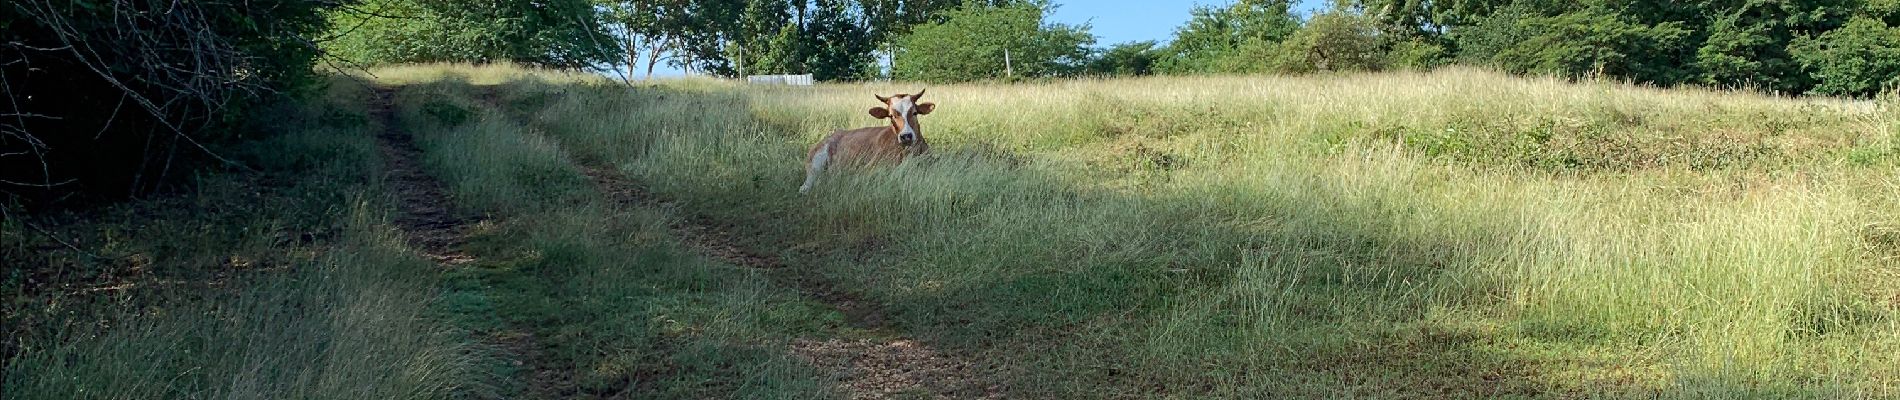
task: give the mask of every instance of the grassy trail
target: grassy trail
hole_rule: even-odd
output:
[[[790,349],[794,355],[839,377],[847,397],[855,399],[886,399],[909,393],[925,393],[945,398],[1000,398],[1003,389],[995,371],[986,369],[970,358],[938,350],[927,343],[915,340],[888,323],[883,307],[846,290],[820,276],[785,263],[776,257],[741,247],[734,237],[737,233],[718,222],[702,218],[687,218],[671,227],[688,247],[704,257],[759,270],[780,285],[797,289],[805,297],[824,304],[841,314],[853,332],[828,338],[794,340]],[[621,204],[648,207],[674,208],[677,203],[660,200],[618,172],[598,166],[582,166],[582,170],[606,193]]]
[[[824,305],[843,317],[846,328],[831,337],[791,340],[789,351],[796,357],[824,370],[826,374],[836,377],[845,397],[856,399],[881,399],[923,394],[944,398],[1000,398],[1002,380],[970,358],[937,350],[889,325],[884,308],[806,269],[786,264],[780,257],[743,247],[741,243],[759,240],[738,238],[742,233],[726,224],[680,208],[680,203],[657,196],[612,167],[564,156],[593,183],[596,191],[622,208],[643,208],[687,215],[668,227],[684,246],[699,256],[722,263],[753,269],[782,287],[791,288],[813,302]],[[505,109],[496,88],[491,87],[480,90],[479,99],[489,107]],[[531,121],[519,121],[533,129]]]
[[[376,135],[379,152],[384,161],[386,178],[398,212],[392,222],[402,231],[405,241],[445,271],[481,261],[461,248],[468,242],[468,233],[477,222],[457,213],[442,183],[421,169],[422,151],[418,149],[410,135],[397,128],[393,99],[396,88],[374,87],[368,109],[371,117],[382,123]],[[560,390],[559,373],[544,365],[542,346],[531,332],[515,327],[506,327],[488,335],[488,344],[503,351],[519,369],[516,374],[522,381],[520,385],[522,394],[534,398],[554,398]]]

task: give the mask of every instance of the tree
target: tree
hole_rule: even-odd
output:
[[[900,39],[894,74],[899,79],[939,82],[969,81],[1013,77],[1044,77],[1068,75],[1080,71],[1088,59],[1088,47],[1095,41],[1085,26],[1072,26],[1045,22],[1044,18],[1049,6],[1044,2],[999,6],[973,5],[946,12],[944,21],[919,25]]]
[[[593,3],[587,0],[500,0],[476,2],[448,0],[367,0],[360,6],[371,13],[333,13],[332,18],[336,39],[324,45],[325,50],[344,58],[367,64],[430,62],[477,62],[510,61],[557,68],[583,68],[616,60],[623,50],[619,42],[607,34]]]
[[[1192,16],[1184,26],[1176,30],[1174,39],[1168,49],[1170,55],[1161,60],[1159,70],[1168,73],[1192,73],[1221,72],[1221,65],[1233,65],[1237,63],[1227,59],[1246,44],[1259,49],[1284,40],[1299,29],[1301,21],[1290,12],[1290,0],[1243,0],[1223,8],[1198,6],[1191,12]]]
[[[640,64],[640,48],[645,48],[646,79],[651,79],[654,69],[677,41],[673,39],[672,33],[679,31],[687,24],[689,0],[596,0],[599,13],[608,30],[617,34],[622,48],[625,52],[625,67],[630,75]]]
[[[1650,83],[1673,84],[1686,80],[1691,74],[1682,61],[1690,31],[1680,23],[1643,24],[1604,8],[1591,8],[1546,16],[1536,7],[1514,5],[1482,19],[1472,26],[1454,34],[1462,50],[1461,57],[1472,63],[1495,66],[1511,72],[1545,74],[1573,77],[1622,77]]]
[[[897,49],[897,40],[910,32],[911,28],[917,25],[929,22],[942,22],[942,13],[966,4],[966,0],[857,0],[860,8],[864,14],[872,42],[882,47],[894,62]],[[991,5],[1005,5],[1004,2],[987,2]]]
[[[860,80],[871,77],[875,68],[872,52],[876,50],[876,44],[864,21],[845,0],[817,0],[815,9],[806,29],[812,44],[806,64],[814,79],[824,81]]]
[[[1900,85],[1900,30],[1870,16],[1853,18],[1843,27],[1815,37],[1797,38],[1791,49],[1794,56],[1818,83],[1813,93],[1829,95],[1870,96],[1886,89],[1890,90]]]
[[[1117,44],[1101,52],[1099,56],[1090,61],[1086,69],[1089,74],[1104,76],[1142,76],[1154,74],[1155,65],[1163,55],[1161,49],[1155,41],[1140,41]]]
[[[1846,0],[1796,0],[1780,2],[1750,2],[1710,1],[1700,9],[1687,11],[1693,24],[1704,26],[1697,32],[1707,32],[1705,36],[1690,40],[1701,43],[1689,68],[1697,72],[1696,82],[1709,85],[1757,88],[1786,93],[1801,93],[1813,87],[1813,82],[1788,52],[1797,32],[1824,32],[1840,28],[1852,13],[1853,6]]]
[[[323,13],[339,3],[307,0],[252,0],[243,7],[215,1],[182,2],[150,0],[14,0],[0,6],[0,99],[0,211],[6,211],[12,194],[35,198],[54,198],[83,193],[111,196],[137,195],[156,190],[172,176],[189,175],[201,162],[219,158],[210,149],[218,143],[251,134],[240,122],[267,101],[301,94],[317,83],[314,69],[321,55],[316,46],[327,26]]]
[[[1379,25],[1370,17],[1343,10],[1335,10],[1314,16],[1298,31],[1284,41],[1274,45],[1271,56],[1252,58],[1247,61],[1266,63],[1262,67],[1278,72],[1353,71],[1377,71],[1385,69],[1390,63],[1390,47],[1387,42],[1394,36],[1383,33]]]

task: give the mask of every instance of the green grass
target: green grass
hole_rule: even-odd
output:
[[[85,210],[40,213],[0,226],[0,256],[7,260],[5,324],[7,332],[3,397],[11,399],[146,398],[451,398],[490,392],[478,366],[491,361],[478,343],[440,317],[436,289],[441,283],[432,264],[409,251],[387,223],[388,206],[379,181],[380,163],[364,106],[368,93],[359,85],[338,79],[317,99],[271,111],[274,133],[264,139],[219,150],[259,170],[202,174],[191,192]],[[85,253],[70,250],[27,228],[28,222],[83,246]]]
[[[462,324],[480,333],[500,337],[522,333],[531,335],[542,353],[537,363],[510,372],[521,382],[504,397],[761,398],[829,398],[824,374],[787,355],[785,344],[795,337],[832,334],[842,317],[783,288],[758,273],[698,258],[683,250],[666,226],[673,217],[658,210],[616,205],[581,175],[562,148],[488,104],[478,87],[457,79],[404,87],[396,97],[401,125],[416,134],[430,173],[442,178],[460,207],[489,217],[467,247],[480,261],[449,275],[451,304]],[[556,382],[532,383],[535,368],[556,371]]]
[[[443,181],[459,213],[480,217],[464,250],[477,261],[444,272],[395,240],[361,88],[342,87],[280,119],[287,133],[229,151],[264,171],[206,175],[193,194],[31,219],[116,262],[65,251],[18,221],[0,222],[0,254],[37,267],[9,268],[4,398],[165,397],[375,398],[456,397],[839,398],[833,376],[788,354],[791,340],[903,335],[996,368],[1011,398],[1545,397],[1782,398],[1895,397],[1900,386],[1900,213],[1895,213],[1900,125],[1891,104],[1517,78],[1473,70],[1305,77],[1170,77],[1012,85],[931,86],[937,112],[922,121],[935,153],[902,165],[831,173],[810,196],[797,195],[805,148],[831,129],[874,125],[871,95],[917,91],[902,84],[763,87],[708,80],[678,80],[629,88],[604,78],[507,66],[424,65],[376,70],[362,76],[397,86],[396,127],[414,134],[427,172]],[[743,247],[784,260],[784,269],[762,272],[705,259],[684,248],[669,226],[692,219],[728,225]],[[889,332],[862,332],[769,273],[819,280],[876,304],[892,324]],[[612,167],[678,208],[620,203],[581,173],[581,165]]]
[[[874,93],[914,92],[911,86],[752,87],[709,81],[685,81],[633,88],[508,70],[435,66],[468,75],[509,76],[497,97],[538,109],[515,109],[579,160],[611,164],[699,214],[743,227],[760,251],[776,252],[884,305],[902,329],[1008,367],[1022,397],[1598,395],[1684,397],[1893,397],[1898,370],[1891,245],[1880,236],[1895,222],[1892,158],[1898,121],[1872,103],[1513,78],[1472,70],[1301,78],[1255,77],[1158,78],[1023,85],[949,85],[929,88],[940,110],[924,120],[937,156],[896,167],[831,175],[809,198],[795,195],[804,147],[830,129],[875,125],[864,113]]]

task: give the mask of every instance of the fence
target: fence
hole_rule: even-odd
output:
[[[808,74],[802,75],[753,75],[747,76],[748,82],[752,84],[781,85],[808,86],[813,85],[812,75]]]

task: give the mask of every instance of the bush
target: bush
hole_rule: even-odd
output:
[[[1892,88],[1900,83],[1900,30],[1872,18],[1855,18],[1842,28],[1814,37],[1797,38],[1790,46],[1791,52],[1804,68],[1808,70],[1817,82],[1813,93],[1829,95],[1870,96],[1877,94],[1884,88]]]
[[[1315,15],[1302,28],[1280,42],[1257,38],[1246,41],[1214,65],[1217,72],[1263,72],[1299,74],[1326,71],[1378,71],[1394,68],[1426,68],[1438,65],[1444,54],[1444,48],[1423,38],[1391,31],[1372,17],[1352,11],[1336,10]]]
[[[539,66],[566,68],[588,68],[596,64],[618,60],[621,50],[616,39],[607,35],[592,4],[585,0],[514,0],[492,1],[366,0],[359,8],[371,12],[343,12],[331,14],[336,40],[325,43],[325,49],[344,59],[371,65],[437,62],[468,62],[479,63],[509,61]]]
[[[1527,7],[1512,6],[1486,17],[1457,34],[1456,38],[1462,49],[1461,57],[1471,63],[1494,66],[1510,72],[1552,75],[1574,78],[1591,77],[1621,77],[1647,83],[1671,84],[1683,81],[1688,74],[1680,60],[1683,56],[1685,39],[1692,33],[1679,23],[1644,24],[1606,10],[1590,9],[1547,15]]]
[[[1339,71],[1376,71],[1385,69],[1388,64],[1385,43],[1388,39],[1373,21],[1362,15],[1334,11],[1316,15],[1302,28],[1280,45],[1281,49],[1273,63],[1278,70],[1285,72]]]
[[[156,189],[169,177],[208,157],[213,144],[245,135],[235,122],[271,98],[301,92],[315,86],[313,67],[319,54],[310,37],[326,26],[320,12],[336,3],[312,0],[250,0],[242,8],[219,2],[184,2],[153,0],[18,0],[0,8],[0,82],[7,90],[0,113],[9,117],[0,122],[0,192],[46,199],[82,192],[111,195],[138,194]]]
[[[897,79],[933,82],[958,82],[1013,77],[1044,77],[1070,75],[1080,71],[1088,59],[1088,47],[1096,40],[1084,28],[1045,22],[1046,8],[1036,4],[1018,4],[998,7],[976,5],[946,12],[944,22],[924,24],[898,40],[900,50],[896,56],[893,72]]]

